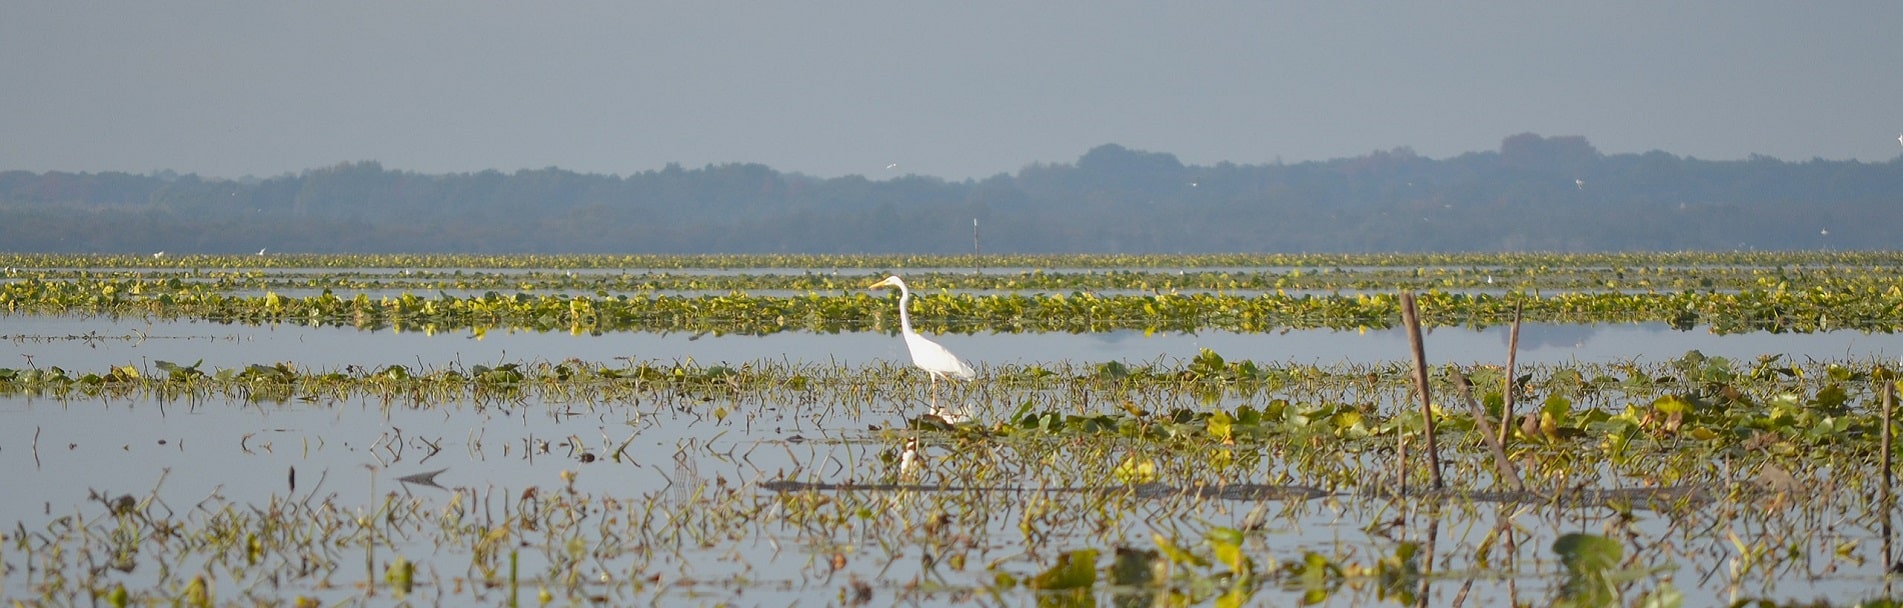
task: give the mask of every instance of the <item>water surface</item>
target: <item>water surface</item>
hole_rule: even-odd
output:
[[[279,324],[256,326],[210,322],[16,315],[0,317],[0,367],[58,366],[68,370],[91,371],[110,365],[135,365],[160,360],[186,364],[203,359],[206,369],[286,362],[316,370],[397,365],[433,368],[457,362],[465,365],[577,359],[605,363],[619,359],[740,363],[757,360],[854,365],[880,360],[908,361],[902,341],[895,335],[864,332],[835,333],[785,332],[763,336],[633,332],[593,335],[511,329],[488,330],[480,338],[471,332],[428,333]],[[950,334],[931,336],[975,366],[1065,361],[1078,363],[1170,361],[1194,357],[1206,347],[1229,359],[1323,364],[1409,360],[1408,347],[1403,329],[1358,331],[1315,329],[1258,334],[1217,331],[1196,332],[1008,333]],[[1717,335],[1701,329],[1679,332],[1660,322],[1610,325],[1526,324],[1522,329],[1518,361],[1529,364],[1580,362],[1662,361],[1679,357],[1691,350],[1745,361],[1772,354],[1794,359],[1893,360],[1903,355],[1903,335],[1839,331],[1802,334],[1758,332]],[[1425,347],[1430,361],[1466,364],[1505,362],[1508,327],[1478,329],[1446,327],[1429,331]]]

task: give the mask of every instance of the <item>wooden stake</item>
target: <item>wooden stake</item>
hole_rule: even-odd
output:
[[[1395,478],[1400,481],[1396,484],[1395,496],[1408,496],[1408,435],[1395,430],[1395,461],[1400,464],[1395,467]]]
[[[1421,398],[1425,443],[1430,471],[1430,482],[1433,489],[1438,491],[1444,488],[1438,455],[1431,396],[1425,359],[1423,342],[1414,295],[1410,292],[1402,292],[1401,297],[1403,321],[1406,326],[1413,357],[1415,382]]]
[[[1441,519],[1440,504],[1436,502],[1429,506],[1429,525],[1424,553],[1422,557],[1420,574],[1415,604],[1417,608],[1424,608],[1430,605],[1428,599],[1431,595],[1431,585],[1438,533],[1438,529]]]
[[[1525,492],[1525,485],[1518,475],[1506,453],[1503,444],[1495,438],[1491,424],[1479,403],[1472,397],[1470,381],[1463,374],[1456,372],[1454,378],[1460,396],[1473,413],[1477,427],[1494,456],[1499,478],[1503,483],[1511,485],[1518,492]]]
[[[1509,334],[1509,349],[1507,355],[1503,399],[1503,409],[1499,434],[1499,443],[1503,448],[1511,438],[1511,428],[1515,407],[1516,379],[1517,374],[1516,367],[1517,347],[1521,324],[1523,305],[1517,303]]]
[[[1892,414],[1893,398],[1892,394],[1893,380],[1886,377],[1881,382],[1882,431],[1880,435],[1881,505],[1883,512],[1882,526],[1884,559],[1886,574],[1897,570],[1892,551],[1892,516],[1893,508],[1892,481]]]

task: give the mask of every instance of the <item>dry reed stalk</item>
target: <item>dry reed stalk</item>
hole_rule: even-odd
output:
[[[1403,321],[1406,326],[1413,357],[1415,382],[1421,398],[1425,443],[1430,471],[1430,486],[1437,491],[1444,488],[1437,446],[1423,342],[1414,295],[1412,292],[1402,292],[1401,298]]]

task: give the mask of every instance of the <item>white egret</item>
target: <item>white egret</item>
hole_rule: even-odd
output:
[[[899,304],[902,335],[915,365],[931,375],[932,387],[933,413],[938,413],[936,382],[940,377],[966,379],[975,378],[975,372],[945,347],[928,339],[913,329],[907,309],[910,298],[909,288],[898,276],[892,276],[867,288],[872,289],[895,287],[900,290],[901,296]]]
[[[918,437],[910,437],[907,441],[905,446],[900,456],[900,473],[901,477],[909,477],[919,466]]]
[[[152,254],[152,257],[155,259],[163,258],[166,252],[162,250]]]

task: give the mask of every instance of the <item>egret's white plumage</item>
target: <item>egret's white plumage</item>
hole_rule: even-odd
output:
[[[918,437],[913,437],[908,439],[902,452],[900,458],[900,475],[903,477],[908,477],[915,473],[919,465],[920,456],[918,452]]]
[[[898,276],[892,276],[869,287],[869,289],[896,287],[902,292],[899,304],[902,335],[913,361],[914,365],[926,371],[932,376],[934,411],[937,411],[936,396],[936,382],[940,377],[966,379],[975,378],[975,372],[955,355],[943,346],[928,339],[913,329],[908,311],[910,295],[908,286]]]

